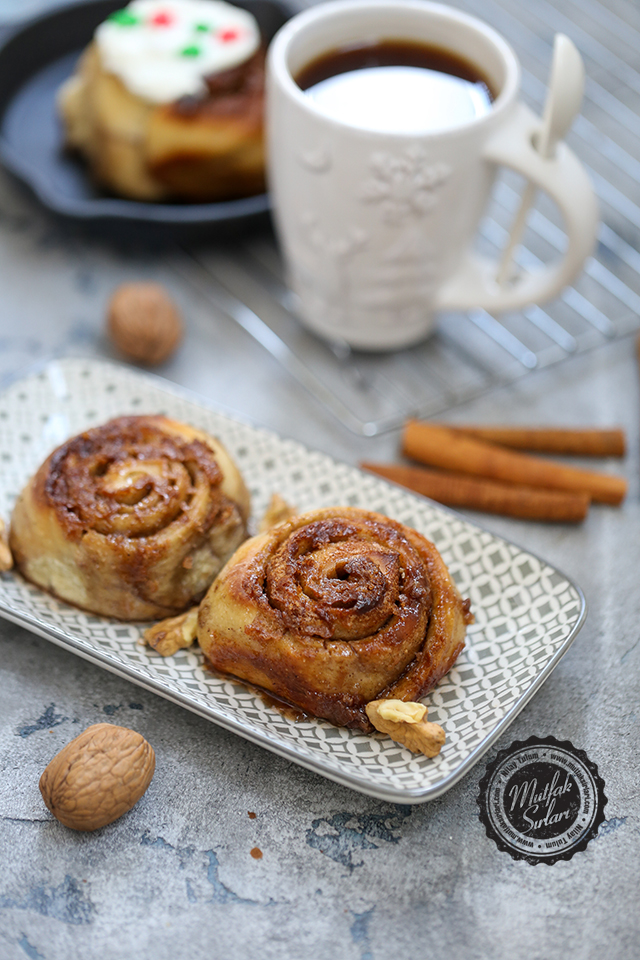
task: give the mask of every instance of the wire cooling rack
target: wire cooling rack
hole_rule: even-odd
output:
[[[542,113],[555,33],[566,33],[583,55],[588,79],[582,111],[567,140],[587,167],[599,198],[601,215],[597,249],[575,285],[550,304],[496,317],[482,311],[441,315],[436,335],[417,347],[382,355],[353,351],[342,344],[324,344],[297,322],[294,301],[284,282],[281,260],[273,240],[255,237],[221,250],[185,250],[169,257],[170,265],[265,347],[291,375],[354,433],[370,437],[398,427],[408,416],[431,416],[506,383],[637,330],[640,326],[640,9],[632,0],[556,0],[514,4],[509,0],[486,0],[458,5],[493,24],[513,45],[523,66],[522,97],[538,114]],[[533,209],[516,261],[523,269],[548,260],[563,249],[565,238],[553,206],[542,196]],[[504,246],[523,185],[515,175],[506,172],[499,179],[478,240],[483,252],[494,255]]]

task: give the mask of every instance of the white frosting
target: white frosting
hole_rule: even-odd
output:
[[[95,37],[105,69],[117,76],[132,93],[154,103],[168,103],[186,95],[196,95],[206,91],[203,77],[237,66],[253,55],[260,44],[260,32],[255,18],[245,10],[219,0],[134,0],[130,4],[98,27]]]

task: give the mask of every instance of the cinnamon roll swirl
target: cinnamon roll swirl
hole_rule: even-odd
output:
[[[215,669],[260,687],[310,714],[341,725],[371,731],[364,705],[377,698],[391,698],[413,701],[425,695],[452,666],[464,646],[466,626],[472,618],[435,546],[422,535],[383,515],[354,508],[328,508],[301,514],[242,544],[210,588],[199,608],[198,644]]]
[[[157,619],[173,615],[198,601],[223,565],[245,537],[250,498],[237,467],[219,441],[201,431],[163,416],[124,416],[71,438],[49,456],[19,496],[11,520],[10,544],[17,567],[26,578],[61,599],[96,614],[128,620]]]

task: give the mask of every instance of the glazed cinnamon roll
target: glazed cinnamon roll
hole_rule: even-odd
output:
[[[372,699],[389,698],[414,701],[425,695],[452,666],[464,646],[466,626],[472,618],[435,546],[422,535],[383,515],[354,508],[328,508],[302,514],[242,544],[214,582],[200,605],[197,641],[213,668],[263,689],[307,713],[349,727],[372,730],[364,708]]]
[[[70,439],[50,455],[24,489],[15,506],[10,528],[10,546],[18,569],[29,580],[63,600],[100,615],[128,620],[158,619],[176,614],[198,600],[245,536],[250,498],[238,469],[220,442],[205,433],[162,416],[130,416],[118,418]]]

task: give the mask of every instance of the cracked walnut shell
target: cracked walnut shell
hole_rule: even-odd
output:
[[[75,830],[92,831],[113,822],[134,806],[147,790],[155,771],[155,753],[149,743],[138,733],[130,729],[107,723],[98,723],[90,726],[81,734],[65,746],[51,761],[42,774],[39,785],[44,802],[53,815],[64,825]]]

